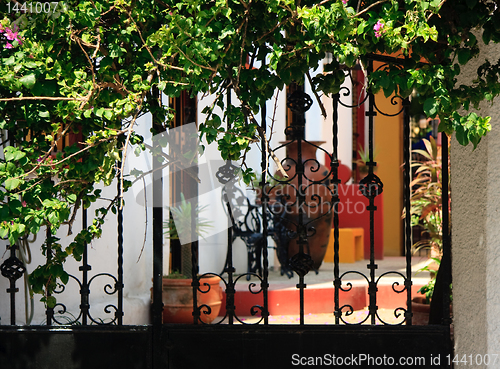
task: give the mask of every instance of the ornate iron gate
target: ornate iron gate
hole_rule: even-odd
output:
[[[370,203],[366,209],[370,214],[370,256],[366,274],[361,274],[368,286],[369,312],[365,319],[354,326],[347,324],[343,318],[354,310],[350,305],[340,306],[339,294],[350,290],[349,276],[355,272],[339,272],[339,216],[338,109],[340,104],[354,109],[356,104],[346,104],[341,97],[351,97],[349,90],[333,96],[333,152],[328,154],[332,168],[313,179],[321,165],[315,160],[303,161],[302,152],[307,145],[317,146],[305,140],[303,114],[313,101],[300,91],[289,99],[289,107],[295,112],[294,123],[287,128],[288,141],[274,151],[297,145],[297,156],[287,158],[279,163],[283,168],[282,177],[270,172],[268,163],[277,156],[273,152],[263,149],[261,171],[276,179],[277,185],[271,186],[263,182],[259,216],[262,225],[257,245],[263,264],[249,272],[261,282],[254,294],[261,295],[262,304],[256,304],[249,313],[261,315],[260,324],[250,325],[239,319],[235,304],[236,284],[243,280],[244,275],[235,275],[232,257],[233,228],[228,229],[228,256],[224,273],[218,274],[225,285],[226,301],[226,316],[216,325],[204,325],[200,317],[210,309],[197,303],[197,294],[208,292],[197,274],[198,266],[196,243],[193,243],[193,326],[162,325],[162,289],[163,215],[161,206],[153,208],[153,258],[152,325],[147,327],[123,326],[123,214],[118,212],[118,238],[117,277],[107,272],[89,276],[91,268],[84,253],[81,267],[82,277],[70,276],[79,284],[81,296],[80,313],[75,319],[82,327],[48,329],[39,327],[15,327],[16,282],[24,272],[23,262],[16,256],[16,247],[10,247],[10,257],[1,265],[2,275],[10,280],[11,327],[0,327],[0,361],[15,367],[57,367],[59,362],[65,369],[89,364],[93,367],[118,366],[148,368],[189,368],[226,366],[239,368],[264,367],[268,368],[310,365],[311,360],[327,365],[340,365],[334,358],[343,358],[340,366],[371,367],[391,358],[425,358],[408,367],[450,367],[445,356],[452,353],[448,293],[442,293],[443,301],[434,314],[439,324],[428,326],[413,326],[411,306],[411,224],[408,215],[404,221],[404,243],[406,259],[406,274],[394,271],[379,275],[374,253],[376,198],[383,190],[383,182],[375,173],[373,130],[375,116],[385,115],[377,106],[373,92],[369,91],[359,104],[367,102],[369,157],[369,173],[360,183],[360,190]],[[309,240],[314,237],[320,220],[333,221],[334,237],[334,268],[333,273],[335,326],[305,325],[304,308],[305,275],[315,269]],[[299,325],[269,325],[268,291],[269,285],[268,235],[282,234],[277,239],[281,242],[280,259],[285,270],[293,270],[298,278],[297,288],[300,293]],[[397,281],[393,285],[394,293],[406,294],[407,305],[396,308],[394,314],[403,317],[397,325],[390,325],[378,315],[378,282],[389,273],[403,279],[402,287]],[[451,249],[448,225],[448,142],[446,138],[442,140],[443,174],[443,257],[439,274],[441,287],[451,284]],[[89,314],[90,286],[96,277],[109,277],[112,283],[105,286],[105,293],[117,295],[117,304],[107,307],[107,313],[115,312],[107,327]],[[409,99],[404,99],[399,114],[404,114],[404,208],[407,215],[410,210],[410,142]],[[234,196],[234,173],[237,167],[229,161],[220,169],[217,177],[225,186],[228,213],[235,225],[234,207],[229,204]],[[161,180],[159,175],[153,183],[154,204],[162,204]],[[47,309],[47,325],[62,324],[54,316],[53,309]],[[260,131],[266,133],[266,109],[262,106]],[[108,358],[108,346],[122,355],[112,363]],[[69,353],[62,353],[57,348],[60,344],[72,346]],[[44,340],[54,353],[40,352]],[[374,56],[375,61],[398,62],[390,58]],[[118,342],[127,345],[133,340],[133,350],[120,348]],[[96,350],[94,359],[84,356],[88,349]],[[50,253],[51,235],[47,233],[48,257]],[[262,134],[261,146],[268,149],[268,143]],[[277,197],[277,188],[283,191]],[[25,351],[31,353],[26,360]],[[290,178],[282,178],[287,172]],[[385,361],[383,365],[395,365]]]

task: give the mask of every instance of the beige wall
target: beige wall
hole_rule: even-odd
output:
[[[467,354],[500,354],[500,267],[500,105],[497,99],[494,105],[483,104],[480,114],[491,115],[493,129],[473,152],[471,145],[463,148],[453,138],[451,152],[452,230],[453,304],[455,335],[455,353],[460,355]],[[500,55],[500,47],[484,47],[476,63],[482,63],[486,58],[492,61],[497,60]],[[464,68],[462,78],[469,82],[474,76],[477,65]],[[498,361],[495,365],[488,367],[496,367],[500,365]],[[473,366],[478,369],[487,366]]]

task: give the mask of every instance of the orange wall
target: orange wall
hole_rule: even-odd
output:
[[[403,115],[402,113],[394,117],[387,117],[378,112],[374,122],[375,151],[378,151],[376,156],[377,168],[377,173],[384,185],[383,209],[384,253],[385,256],[398,256],[402,255],[403,246],[402,245],[402,222],[401,218],[403,205],[402,194],[403,194],[402,185],[403,172],[401,167],[402,163],[403,125]],[[394,114],[402,109],[401,99],[394,99],[399,104],[395,105],[391,105],[391,98],[385,98],[383,92],[381,91],[375,95],[375,101],[379,110],[387,114]]]

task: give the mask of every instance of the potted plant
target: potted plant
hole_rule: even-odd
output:
[[[410,184],[412,189],[411,198],[411,223],[412,227],[420,226],[425,237],[413,245],[413,251],[416,252],[422,249],[429,249],[431,257],[428,264],[418,271],[429,271],[432,279],[417,291],[424,296],[417,296],[412,300],[413,324],[428,324],[429,320],[430,306],[434,292],[437,274],[441,263],[443,235],[442,212],[442,191],[441,170],[442,166],[439,147],[432,136],[428,139],[423,139],[425,150],[413,150],[412,154],[417,154],[421,159],[415,161],[412,166],[415,170],[414,178]]]
[[[427,325],[429,321],[431,306],[432,296],[433,298],[436,283],[437,273],[436,269],[431,269],[428,264],[417,272],[427,271],[431,274],[431,278],[429,282],[420,288],[417,292],[421,294],[420,296],[415,296],[412,300],[412,310],[413,314],[412,323],[414,325]],[[438,266],[438,271],[441,263],[441,258],[432,258],[433,262]],[[450,303],[452,300],[452,295],[450,292]],[[450,290],[451,292],[451,285]],[[451,305],[450,308],[451,311]]]
[[[193,285],[191,262],[191,257],[183,257],[181,270],[175,270],[163,277],[163,292],[162,296],[163,306],[163,323],[193,323]],[[168,239],[183,240],[186,235],[188,241],[193,234],[196,238],[205,234],[207,228],[211,227],[211,222],[199,216],[205,208],[197,204],[193,207],[191,202],[187,201],[181,192],[181,201],[179,205],[174,207],[169,207],[171,214],[170,221],[164,222],[164,233]],[[220,277],[207,274],[196,277],[199,284],[197,295],[197,305],[200,309],[200,322],[208,324],[212,323],[219,313],[222,301],[222,290],[220,286]],[[185,250],[191,250],[191,242],[185,242],[180,246]]]

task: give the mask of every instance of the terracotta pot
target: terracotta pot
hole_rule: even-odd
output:
[[[413,297],[411,304],[413,314],[412,321],[412,325],[428,325],[429,321],[430,308],[430,304],[427,304],[425,297]]]
[[[429,323],[430,309],[431,305],[426,302],[426,297],[417,296],[412,299],[412,303],[411,303],[413,315],[412,320],[412,325],[428,325]],[[450,305],[450,314],[453,315],[452,303]],[[453,325],[451,331],[453,335]]]
[[[163,289],[162,300],[164,305],[163,310],[163,323],[176,323],[193,324],[193,302],[192,279],[175,279],[163,278]],[[211,308],[211,314],[203,314],[207,309],[202,307],[200,319],[205,323],[210,324],[218,315],[220,310],[222,298],[222,289],[219,284],[220,278],[215,276],[200,279],[200,289],[208,293],[197,292],[197,302],[198,306],[207,305]],[[210,284],[210,288],[204,284]]]
[[[307,233],[312,235],[308,237],[308,244],[303,251],[310,255],[314,263],[313,268],[318,269],[321,265],[327,249],[332,223],[332,215],[331,211],[332,203],[332,194],[326,184],[317,184],[311,185],[311,181],[322,181],[328,178],[329,169],[325,166],[318,163],[316,157],[317,147],[303,141],[301,146],[302,156],[302,161],[304,165],[304,175],[302,178],[302,183],[304,187],[303,193],[305,197],[305,204],[302,208],[303,212],[303,224],[308,224]],[[287,146],[287,159],[284,163],[284,167],[291,180],[288,185],[283,186],[283,191],[285,198],[285,218],[289,221],[284,224],[292,231],[296,231],[296,225],[299,220],[299,205],[297,200],[298,182],[298,178],[295,176],[296,172],[295,164],[298,160],[298,144],[295,140]],[[288,259],[299,253],[299,247],[296,237],[288,242]],[[316,141],[311,141],[311,143],[318,146],[324,142]]]

